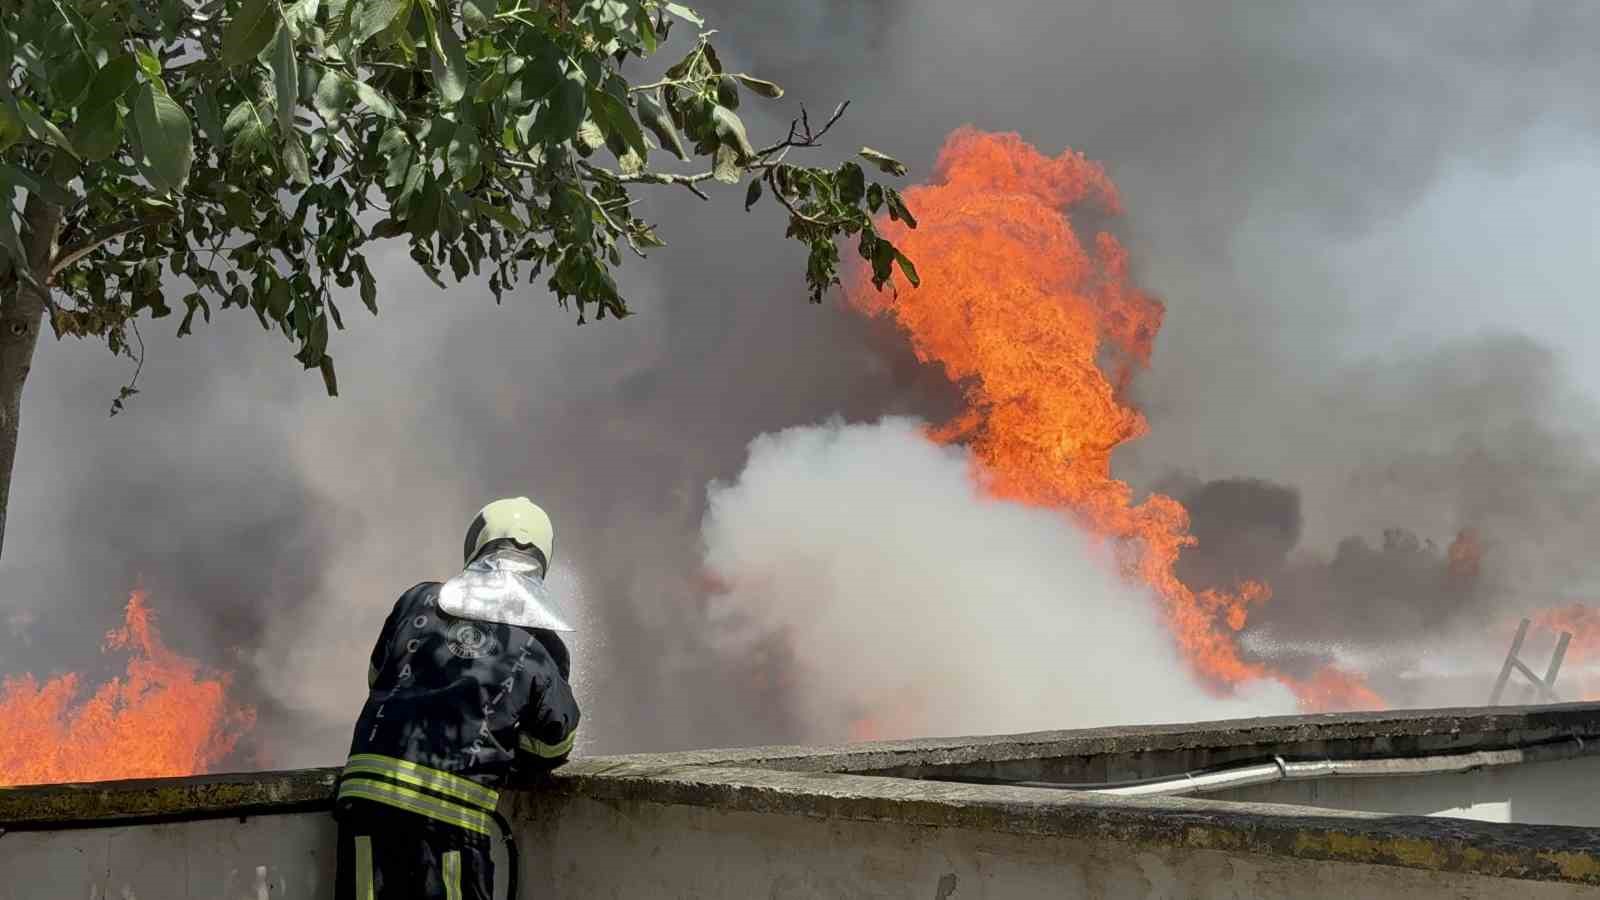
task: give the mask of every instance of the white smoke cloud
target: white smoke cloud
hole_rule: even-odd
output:
[[[1277,684],[1252,685],[1235,698],[1215,698],[1189,676],[1147,593],[1121,579],[1095,541],[1059,513],[985,497],[977,487],[967,452],[928,441],[912,419],[888,418],[870,426],[832,423],[763,435],[751,443],[748,463],[734,484],[711,486],[703,533],[706,568],[729,589],[719,597],[719,611],[741,620],[743,639],[755,640],[775,632],[787,635],[798,671],[791,675],[809,741],[842,740],[858,716],[878,720],[881,737],[1019,732],[1073,727],[1292,713],[1296,702]]]

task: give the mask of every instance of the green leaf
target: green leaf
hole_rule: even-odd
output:
[[[747,191],[745,202],[745,208],[747,212],[758,202],[762,194],[762,182],[760,177],[752,178]]]
[[[315,26],[320,0],[299,0],[284,10],[285,20],[297,38]]]
[[[339,397],[336,375],[331,357],[324,355],[319,361],[318,366],[323,377],[327,392],[330,397]]]
[[[899,177],[905,176],[908,171],[906,166],[897,160],[869,147],[863,147],[859,152],[860,156],[877,166],[883,172]]]
[[[675,2],[663,3],[663,8],[670,13],[693,24],[698,28],[706,24],[703,18],[693,10]]]
[[[920,287],[920,278],[914,265],[910,259],[897,249],[894,252],[896,262],[909,282],[914,287]]]
[[[411,167],[407,172],[400,193],[396,199],[394,208],[397,215],[402,209],[403,205],[408,203],[422,186],[424,178],[429,168],[425,159],[419,159],[412,162]]]
[[[0,152],[8,149],[27,135],[27,128],[21,117],[20,112],[14,102],[0,102]]]
[[[303,348],[304,362],[307,368],[319,365],[324,358],[329,334],[329,321],[327,315],[319,314],[313,319],[305,347]]]
[[[406,222],[409,233],[418,238],[425,238],[437,230],[441,200],[441,194],[437,181],[432,178],[427,178],[407,209]]]
[[[224,191],[221,197],[221,202],[228,217],[228,221],[236,227],[241,229],[249,226],[254,222],[255,216],[249,198],[245,193],[230,185]]]
[[[735,113],[720,105],[712,107],[711,122],[718,140],[725,145],[731,145],[737,149],[741,160],[750,160],[757,154],[749,140],[741,119]]]
[[[560,51],[552,45],[541,47],[539,54],[532,57],[521,71],[521,98],[523,102],[531,102],[543,99],[559,86],[563,77],[562,70],[559,63]]]
[[[730,145],[724,144],[718,146],[714,157],[713,176],[718,182],[726,184],[736,184],[740,180],[743,171],[739,161],[739,153]]]
[[[376,284],[375,279],[363,261],[355,267],[358,278],[360,295],[363,302],[374,316],[378,313]]]
[[[870,212],[876,214],[882,206],[884,202],[884,190],[881,185],[874,183],[867,188],[866,198]]]
[[[244,0],[242,5],[223,33],[220,58],[224,65],[232,67],[250,62],[269,44],[278,25],[277,5],[275,0]]]
[[[917,221],[910,211],[905,205],[899,193],[891,189],[884,189],[885,200],[890,213],[891,219],[903,221],[911,228],[916,229]]]
[[[309,186],[312,182],[308,159],[301,137],[298,132],[291,130],[284,135],[283,156],[286,170],[294,182],[304,186]]]
[[[892,274],[892,265],[896,260],[898,252],[889,241],[877,239],[871,248],[871,262],[874,284],[880,286],[888,281]]]
[[[783,88],[772,82],[744,74],[735,74],[734,77],[747,88],[760,96],[770,99],[780,99],[784,94]]]
[[[195,92],[193,100],[194,110],[203,133],[212,144],[219,147],[226,145],[225,128],[219,115],[216,99],[210,88],[202,86]]]
[[[57,103],[63,108],[76,108],[85,97],[96,72],[94,63],[80,52],[72,55],[66,63],[62,64],[51,80],[50,87]]]
[[[647,153],[642,131],[623,101],[605,91],[591,91],[590,98],[591,111],[604,132],[620,136],[626,144],[642,156]]]
[[[351,35],[357,45],[364,43],[372,37],[387,29],[403,11],[409,11],[413,0],[355,0],[349,11]]]
[[[374,224],[369,234],[372,239],[384,239],[396,237],[406,232],[406,227],[403,222],[390,218],[386,218]]]
[[[93,109],[110,104],[127,93],[129,88],[134,84],[138,70],[138,65],[133,56],[124,53],[110,59],[95,75],[83,104],[86,109]]]
[[[138,67],[151,79],[159,79],[162,71],[162,64],[160,58],[151,50],[146,47],[136,47],[135,54]]]
[[[437,0],[440,4],[439,15],[435,24],[430,13],[429,18],[433,33],[431,43],[433,52],[431,64],[436,86],[442,99],[448,104],[459,103],[466,93],[469,73],[468,64],[451,20],[448,0]],[[427,14],[429,0],[421,0]]]
[[[572,138],[583,120],[586,109],[586,84],[583,72],[574,66],[570,71],[566,72],[540,112],[530,137],[533,143],[558,143]]]
[[[73,136],[73,141],[85,160],[96,161],[110,157],[121,144],[123,133],[123,117],[116,105],[112,103],[94,107],[86,107],[80,112],[77,127]]]
[[[476,186],[482,175],[480,160],[480,138],[477,130],[469,120],[459,123],[452,136],[447,152],[447,166],[462,190],[470,190]]]
[[[58,205],[70,205],[74,197],[48,177],[40,177],[27,170],[11,164],[0,164],[0,175],[3,175],[3,183],[21,186],[30,192]]]
[[[326,10],[327,36],[329,40],[338,43],[340,39],[349,35],[352,23],[350,19],[351,5],[351,0],[326,0]]]
[[[168,192],[179,189],[187,182],[194,154],[190,121],[179,105],[163,91],[157,91],[151,82],[142,87],[135,105],[134,114],[142,145],[150,165],[147,175],[159,191]]]
[[[404,130],[397,126],[391,126],[380,139],[378,146],[379,156],[385,161],[386,171],[384,186],[392,189],[401,185],[412,161],[413,150],[412,145]]]
[[[465,26],[473,32],[480,32],[486,29],[493,17],[498,11],[498,3],[494,0],[462,0],[462,19]]]
[[[76,157],[79,155],[64,133],[55,125],[25,103],[15,103],[16,110],[28,131],[37,139],[53,145]]]
[[[851,206],[857,205],[865,196],[866,188],[864,174],[860,166],[852,162],[847,162],[840,166],[837,176],[837,184],[840,200]]]
[[[719,104],[731,110],[735,110],[739,107],[740,99],[737,80],[732,75],[723,75],[717,81],[717,100]]]
[[[224,135],[230,147],[236,150],[246,143],[254,141],[255,137],[253,133],[261,125],[259,116],[252,102],[247,100],[241,102],[232,109],[223,125]]]
[[[638,98],[637,105],[640,120],[656,137],[662,148],[670,150],[681,160],[687,161],[689,158],[682,139],[666,111],[646,93]]]
[[[271,59],[276,96],[278,125],[281,133],[288,135],[294,131],[294,113],[299,94],[299,73],[294,44],[289,27],[285,24],[278,28]]]
[[[326,70],[318,83],[313,98],[313,105],[322,118],[331,123],[336,122],[359,97],[357,83],[341,72],[333,70]]]
[[[266,312],[275,320],[281,321],[289,313],[293,300],[289,280],[274,275],[271,280],[272,284],[265,301]]]
[[[353,86],[357,98],[376,114],[386,119],[395,120],[402,118],[401,114],[394,104],[378,90],[361,81],[356,81]]]
[[[13,219],[15,186],[0,176],[0,247],[11,259],[11,270],[20,275],[25,282],[32,284],[36,282],[17,228]]]
[[[635,12],[635,27],[638,33],[643,54],[647,56],[655,53],[658,47],[658,39],[649,13],[644,6],[640,5]]]
[[[519,235],[527,230],[526,225],[508,208],[479,199],[474,199],[473,206],[480,213],[492,219],[513,235]]]

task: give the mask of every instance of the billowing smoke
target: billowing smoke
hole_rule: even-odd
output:
[[[929,442],[919,422],[887,418],[875,424],[798,427],[755,439],[746,466],[733,484],[713,486],[704,531],[706,566],[722,587],[715,606],[738,612],[743,627],[727,632],[736,650],[742,635],[781,636],[791,650],[793,697],[808,740],[837,740],[860,735],[949,735],[1286,713],[1296,709],[1294,696],[1276,683],[1259,682],[1227,700],[1210,696],[1190,676],[1148,592],[1122,579],[1106,545],[1089,537],[1062,513],[986,497],[973,476],[974,461],[965,451]]]
[[[1597,494],[1582,396],[1600,377],[1581,344],[1592,331],[1593,161],[1600,9],[1577,0],[1480,6],[1465,14],[1451,3],[1239,3],[1205,0],[1064,4],[1056,0],[702,3],[725,38],[727,64],[775,79],[815,110],[854,100],[822,162],[866,144],[897,153],[923,177],[946,133],[962,124],[1017,132],[1049,154],[1069,145],[1104,163],[1124,193],[1129,251],[1141,283],[1169,305],[1151,369],[1132,386],[1153,430],[1117,459],[1118,474],[1148,489],[1185,470],[1198,480],[1263,478],[1299,496],[1297,526],[1280,499],[1199,502],[1224,522],[1249,514],[1251,535],[1205,563],[1215,578],[1278,558],[1278,598],[1257,612],[1263,625],[1296,639],[1358,636],[1375,603],[1363,572],[1396,570],[1380,608],[1404,617],[1414,589],[1463,528],[1478,528],[1485,548],[1475,610],[1558,601],[1593,583],[1585,541]],[[828,654],[772,634],[756,647],[728,640],[728,597],[711,601],[699,543],[708,483],[737,477],[753,436],[840,416],[853,423],[901,413],[946,422],[954,388],[919,364],[892,330],[840,308],[803,302],[800,254],[780,240],[781,216],[768,204],[746,214],[731,192],[710,205],[664,188],[640,193],[672,246],[622,274],[638,317],[577,328],[538,286],[523,287],[498,310],[481,284],[441,293],[417,277],[401,250],[379,263],[381,318],[354,313],[333,343],[344,396],[334,401],[246,316],[222,315],[196,337],[173,341],[170,319],[143,328],[150,354],[130,411],[108,422],[104,410],[132,367],[94,347],[44,342],[28,387],[0,586],[0,671],[52,672],[98,664],[98,641],[141,581],[172,645],[235,670],[260,711],[258,757],[264,765],[331,763],[344,751],[373,634],[398,593],[457,565],[462,527],[485,499],[528,492],[552,508],[589,628],[579,638],[588,752],[804,739],[808,701],[792,673]],[[1429,564],[1385,563],[1384,529],[1409,529]],[[781,132],[793,105],[768,115],[743,107],[753,133]],[[1301,567],[1327,570],[1303,590],[1290,583]],[[772,625],[753,598],[743,615]]]

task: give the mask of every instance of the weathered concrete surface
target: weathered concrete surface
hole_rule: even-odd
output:
[[[1520,881],[1404,868],[1158,846],[1132,846],[1113,840],[1068,839],[963,828],[944,828],[651,804],[610,803],[588,798],[571,798],[525,821],[523,878],[547,886],[551,898],[813,898],[937,900],[1239,900],[1245,898],[1336,900],[1387,898],[1473,900],[1593,898],[1600,889],[1572,884]]]
[[[526,882],[554,888],[540,897],[903,896],[961,900],[972,897],[1543,897],[1600,897],[1600,829],[1518,825],[1214,800],[1134,799],[1006,786],[921,781],[878,774],[1018,771],[1027,773],[1180,771],[1189,761],[1255,758],[1290,747],[1368,756],[1501,747],[1568,736],[1600,736],[1600,704],[1515,710],[1458,710],[1281,719],[820,748],[777,748],[601,758],[575,761],[545,787],[509,799],[523,838]],[[0,868],[8,877],[0,898],[222,897],[325,898],[332,869],[332,830],[326,807],[334,772],[316,771],[0,791]],[[214,817],[203,821],[157,824],[169,816]]]
[[[236,816],[327,806],[339,769],[325,768],[279,772],[242,773],[171,779],[126,780],[91,783],[0,788],[0,829],[14,830],[81,823],[99,824],[111,821],[157,819],[178,816],[195,819],[216,816]]]
[[[329,815],[309,813],[60,831],[18,831],[0,838],[0,900],[268,900],[333,900],[334,824]]]
[[[626,763],[601,759],[580,761],[551,793],[559,797],[593,800],[620,810],[660,805],[845,821],[1037,836],[1076,841],[1112,841],[1127,847],[1214,851],[1346,863],[1411,867],[1458,874],[1577,883],[1600,887],[1600,829],[1487,823],[1445,818],[1405,817],[1351,811],[1180,798],[1138,799],[1030,788],[917,781],[866,776],[778,771],[722,766],[651,764],[641,757]],[[516,797],[517,819],[534,821],[552,806],[549,795],[525,794]]]

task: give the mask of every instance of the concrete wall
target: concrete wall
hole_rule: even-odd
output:
[[[1183,848],[1134,846],[1124,843],[883,822],[864,822],[651,804],[619,805],[580,798],[522,829],[526,879],[552,887],[548,896],[566,898],[809,898],[939,900],[1012,900],[1102,898],[1106,900],[1236,900],[1240,898],[1303,898],[1307,900],[1349,900],[1353,898],[1451,898],[1455,900],[1543,900],[1600,896],[1600,889],[1570,884],[1528,882],[1401,868]]]
[[[1553,733],[1600,737],[1600,706],[1537,710],[1331,717],[813,748],[768,748],[576,760],[545,786],[509,795],[506,805],[522,843],[525,898],[825,897],[1006,898],[1529,898],[1600,897],[1600,829],[1414,817],[1398,807],[1379,812],[1209,799],[1130,799],[1010,786],[940,782],[858,773],[1013,768],[1149,768],[1199,756],[1245,758],[1267,746],[1336,745],[1369,755],[1418,746],[1490,746]],[[334,827],[326,810],[335,772],[313,771],[0,790],[0,900],[331,900]],[[1513,809],[1531,797],[1552,815],[1576,817],[1596,773],[1587,759],[1571,778],[1551,770],[1513,774],[1505,784],[1401,779],[1381,788],[1342,783],[1349,804],[1409,803],[1418,809],[1509,793]],[[1394,792],[1406,780],[1418,790]]]
[[[1532,882],[1390,866],[1297,859],[1292,857],[1166,847],[887,822],[865,822],[665,804],[618,804],[583,798],[549,797],[525,818],[519,833],[526,898],[909,898],[942,900],[1066,898],[1161,900],[1241,898],[1518,898],[1541,900],[1600,896],[1600,887],[1549,882]],[[333,823],[325,813],[304,813],[125,827],[10,833],[0,839],[1,900],[333,900]]]
[[[300,814],[178,823],[54,831],[15,831],[0,838],[0,900],[202,900],[333,900],[334,828],[328,815]]]

